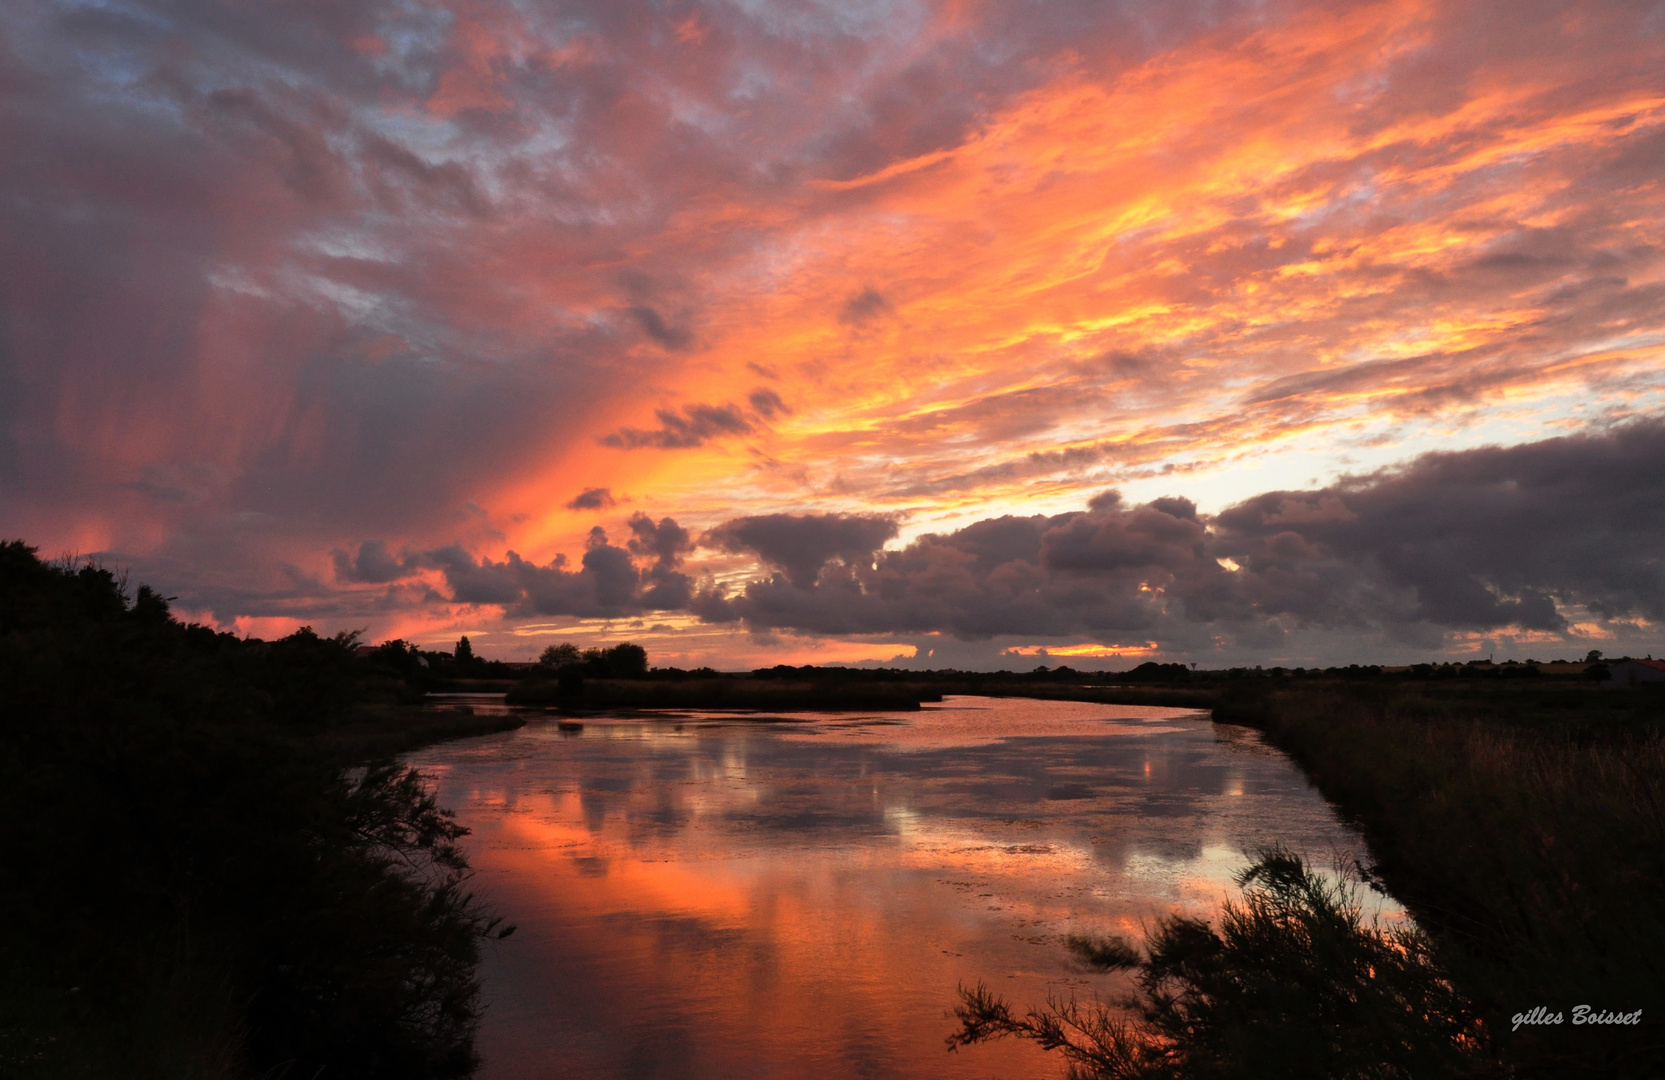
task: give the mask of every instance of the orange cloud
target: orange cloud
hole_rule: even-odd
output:
[[[1,272],[6,355],[19,357],[0,460],[16,475],[3,522],[51,547],[85,543],[165,576],[217,619],[326,617],[427,637],[497,613],[454,601],[436,579],[337,582],[331,554],[373,540],[416,551],[460,545],[478,559],[579,560],[598,524],[617,542],[631,515],[672,516],[695,533],[748,513],[896,513],[906,540],[1006,514],[1058,513],[1110,484],[1222,506],[1269,487],[1307,484],[1439,446],[1528,441],[1550,423],[1569,431],[1665,406],[1661,368],[1665,115],[1652,40],[1625,6],[1588,4],[1575,17],[1408,0],[1353,5],[1030,12],[969,2],[781,12],[578,3],[561,17],[484,0],[411,10],[366,0],[232,34],[180,22],[189,72],[154,42],[106,64],[99,43],[68,23],[29,38],[28,79],[6,80],[8,139],[36,150],[0,172],[18,210],[0,216],[17,271]],[[827,655],[911,645],[694,639],[663,631],[676,655]],[[690,577],[742,585],[759,567],[713,557]],[[108,72],[131,66],[146,76],[116,87]],[[613,505],[569,503],[605,488]]]

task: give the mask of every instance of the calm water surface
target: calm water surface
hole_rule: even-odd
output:
[[[1058,995],[1112,996],[1124,985],[1075,963],[1062,942],[1069,933],[1139,932],[1163,913],[1215,911],[1252,850],[1278,840],[1326,863],[1364,851],[1290,762],[1249,731],[1173,710],[958,696],[917,713],[788,716],[772,721],[693,713],[670,718],[588,720],[576,731],[538,720],[515,732],[436,746],[412,756],[473,835],[467,841],[479,891],[520,930],[489,950],[482,974],[489,1004],[481,1032],[482,1080],[535,1078],[1058,1077],[1060,1062],[1028,1045],[1008,1042],[945,1053],[958,984],[985,980],[1021,1006]]]

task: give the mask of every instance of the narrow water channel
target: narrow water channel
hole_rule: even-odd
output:
[[[1061,1076],[1062,1064],[1025,1044],[1001,1043],[945,1052],[958,985],[985,981],[1018,1003],[1119,993],[1119,976],[1094,974],[1073,960],[1063,941],[1071,933],[1123,932],[1138,942],[1142,927],[1169,911],[1212,912],[1233,890],[1231,877],[1257,848],[1279,841],[1325,864],[1363,854],[1362,846],[1291,764],[1252,733],[1179,710],[959,696],[916,713],[786,716],[773,721],[708,714],[586,720],[580,729],[540,720],[511,733],[440,745],[412,755],[467,827],[477,890],[520,929],[490,950],[482,973],[489,1005],[481,1032],[482,1080],[549,1078],[1017,1078]]]

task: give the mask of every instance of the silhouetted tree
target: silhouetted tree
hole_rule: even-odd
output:
[[[642,647],[625,641],[606,651],[605,658],[610,674],[617,678],[639,678],[645,675],[648,669],[648,658],[646,650]]]
[[[546,647],[541,654],[539,660],[540,665],[553,668],[557,668],[580,661],[580,651],[576,645],[570,642],[563,642]]]

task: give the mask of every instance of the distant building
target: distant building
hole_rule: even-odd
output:
[[[1635,686],[1648,683],[1665,682],[1665,661],[1648,659],[1627,659],[1608,664],[1610,678],[1602,685],[1609,686]]]

